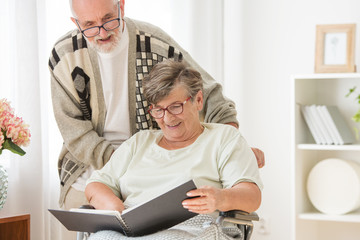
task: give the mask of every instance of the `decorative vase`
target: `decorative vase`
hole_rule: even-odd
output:
[[[8,181],[8,175],[5,169],[0,164],[0,210],[2,209],[5,203],[7,197]]]

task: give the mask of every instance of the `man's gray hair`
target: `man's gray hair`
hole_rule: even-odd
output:
[[[74,18],[78,18],[77,17],[74,10],[73,9],[73,0],[69,0],[69,4],[72,15]],[[119,0],[112,0],[115,5],[117,4]]]
[[[142,82],[143,92],[146,99],[150,104],[155,104],[167,97],[173,89],[179,85],[185,87],[189,96],[194,97],[199,91],[203,89],[203,81],[200,73],[194,69],[187,66],[182,62],[171,60],[165,60],[157,64],[153,67],[148,76],[144,78]]]

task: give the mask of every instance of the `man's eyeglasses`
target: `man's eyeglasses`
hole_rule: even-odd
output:
[[[190,95],[184,102],[180,103],[175,103],[170,105],[165,108],[153,108],[151,104],[149,111],[148,109],[148,111],[150,115],[156,119],[158,119],[163,118],[165,114],[165,110],[174,115],[177,115],[182,113],[183,111],[183,105],[192,98],[191,97]]]
[[[113,30],[117,28],[121,25],[120,10],[120,6],[118,1],[118,18],[116,18],[106,22],[100,26],[96,26],[92,27],[82,30],[79,23],[77,19],[75,19],[78,26],[81,32],[85,37],[89,38],[97,36],[99,33],[100,35],[100,29],[102,28],[107,31],[109,31]]]

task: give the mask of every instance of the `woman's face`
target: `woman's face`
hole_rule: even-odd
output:
[[[173,115],[167,111],[165,111],[164,117],[159,119],[155,119],[159,126],[162,130],[165,138],[169,141],[174,142],[184,142],[191,139],[195,135],[199,133],[199,129],[201,129],[201,125],[199,119],[199,112],[202,108],[203,104],[203,98],[202,91],[199,91],[195,96],[186,102],[183,106],[183,112],[177,115]],[[165,108],[172,104],[177,103],[183,103],[189,96],[186,90],[183,86],[179,85],[180,86],[175,87],[166,98],[160,101],[155,105],[153,107]]]

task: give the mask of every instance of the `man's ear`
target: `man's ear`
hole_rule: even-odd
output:
[[[70,17],[71,21],[78,27],[78,26],[74,17]]]
[[[124,10],[125,0],[120,0],[120,4],[121,18],[124,18]]]

